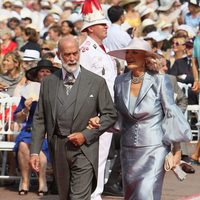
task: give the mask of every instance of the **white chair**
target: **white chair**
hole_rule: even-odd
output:
[[[5,175],[6,171],[7,156],[7,152],[12,151],[15,144],[15,142],[9,141],[7,141],[6,137],[13,135],[13,136],[19,133],[15,130],[12,130],[11,126],[13,121],[13,113],[19,103],[20,99],[20,97],[7,97],[5,98],[0,99],[0,151],[2,154],[2,165],[0,179],[18,179],[21,177],[11,176],[7,176]]]

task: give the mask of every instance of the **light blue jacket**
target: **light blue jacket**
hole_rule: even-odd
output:
[[[119,112],[120,118],[119,118],[122,137],[122,145],[127,146],[133,146],[137,147],[144,146],[160,145],[160,144],[164,143],[168,145],[174,142],[191,141],[192,135],[189,125],[181,111],[176,105],[174,101],[174,96],[170,80],[168,76],[159,74],[153,74],[149,72],[145,72],[144,78],[139,94],[137,98],[135,107],[133,113],[130,113],[128,109],[130,93],[131,79],[131,72],[121,75],[116,78],[114,87],[115,101],[116,107]]]

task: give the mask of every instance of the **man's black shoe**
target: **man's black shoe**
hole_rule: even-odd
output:
[[[111,186],[105,186],[103,193],[103,195],[108,196],[114,196],[123,197],[123,191],[121,187],[116,184],[115,184]]]

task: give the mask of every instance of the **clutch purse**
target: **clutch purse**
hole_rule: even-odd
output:
[[[186,179],[186,175],[187,175],[182,169],[180,166],[181,165],[177,165],[174,169],[173,166],[173,156],[172,152],[170,152],[166,155],[165,159],[164,166],[165,171],[169,171],[172,170],[179,181],[184,181],[182,180]]]

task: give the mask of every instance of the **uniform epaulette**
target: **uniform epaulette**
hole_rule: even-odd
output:
[[[90,41],[86,41],[84,45],[80,48],[80,50],[82,53],[88,51],[89,49],[89,47],[91,43]]]

